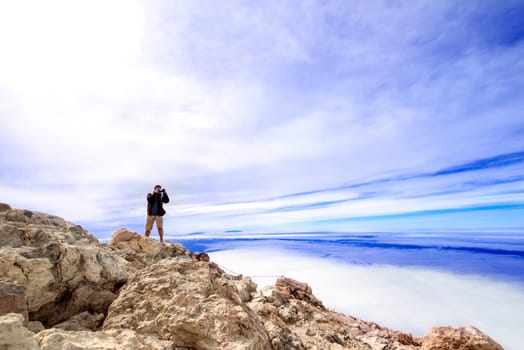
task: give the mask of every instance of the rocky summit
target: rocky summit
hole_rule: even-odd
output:
[[[125,229],[116,230],[108,244],[102,244],[92,235],[79,226],[52,215],[26,210],[12,209],[9,205],[0,203],[0,349],[26,350],[39,349],[143,349],[202,350],[207,349],[281,350],[306,349],[327,350],[350,349],[403,350],[448,350],[501,350],[502,346],[474,327],[434,327],[422,338],[415,338],[410,334],[382,327],[377,324],[339,313],[326,307],[314,294],[308,284],[285,277],[279,278],[275,285],[259,290],[249,277],[228,275],[204,253],[192,253],[179,244],[162,243]]]

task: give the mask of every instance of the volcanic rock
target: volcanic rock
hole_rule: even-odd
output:
[[[203,252],[195,252],[193,255],[193,256],[196,260],[208,262],[210,261],[210,258],[208,254]]]
[[[114,232],[108,244],[114,251],[118,255],[122,257],[132,264],[137,269],[141,269],[163,259],[182,255],[190,257],[192,253],[180,244],[162,243],[152,238],[143,236],[135,232],[131,232],[124,228],[121,228]]]
[[[65,349],[86,350],[167,350],[175,349],[171,341],[163,341],[153,337],[140,335],[133,331],[127,329],[102,331],[98,332],[82,331],[74,331],[70,332],[60,329],[51,329],[40,332],[36,336],[41,350],[61,350]]]
[[[13,281],[0,279],[0,315],[11,313],[16,313],[24,315],[24,324],[27,324],[28,320],[28,312],[27,305],[25,301],[25,288],[18,283]]]
[[[0,349],[73,349],[212,350],[216,349],[247,350],[340,350],[345,349],[364,350],[501,350],[502,346],[474,327],[435,327],[422,339],[330,310],[316,297],[308,284],[285,277],[279,278],[274,286],[257,291],[257,286],[249,277],[227,275],[204,253],[192,253],[179,244],[164,243],[124,229],[117,230],[108,245],[103,244],[81,227],[55,216],[26,210],[15,210],[0,206],[0,314],[8,313],[0,317]],[[28,326],[36,335],[24,327],[24,317],[29,314]]]
[[[39,321],[29,321],[27,327],[30,331],[34,333],[38,333],[41,331],[45,330],[45,328],[43,324]]]
[[[163,260],[142,270],[133,276],[121,290],[118,298],[112,303],[103,326],[104,330],[129,328],[143,335],[155,335],[161,339],[173,341],[175,346],[198,349],[233,349],[260,350],[271,349],[266,331],[261,321],[242,301],[237,288],[215,264],[194,260],[188,257],[177,257]]]
[[[136,269],[127,261],[100,244],[96,238],[80,227],[55,216],[26,210],[11,210],[0,214],[0,278],[15,282],[24,288],[24,295],[30,320],[38,320],[48,327],[65,320],[78,313],[89,310],[100,313],[105,313],[109,305],[115,298],[119,288]]]
[[[357,350],[382,349],[396,349],[400,350],[419,349],[419,341],[408,334],[381,327],[374,323],[362,321],[353,317],[344,315],[324,307],[320,301],[314,296],[310,287],[305,283],[281,276],[274,287],[266,288],[255,294],[253,300],[247,304],[263,321],[269,335],[273,348],[279,350],[327,349],[332,350],[353,349]]]
[[[13,350],[38,350],[39,348],[32,332],[23,326],[24,318],[21,314],[11,313],[1,316],[0,317],[0,349]]]
[[[322,302],[313,295],[311,287],[306,283],[294,280],[294,279],[283,277],[279,277],[275,285],[275,289],[282,294],[285,298],[289,299],[291,298],[305,301],[315,306],[323,307]]]
[[[64,322],[54,325],[53,328],[58,328],[69,331],[94,331],[98,330],[101,326],[105,318],[104,314],[92,314],[86,311],[72,317],[68,320]]]
[[[434,327],[427,333],[423,339],[421,350],[503,350],[503,348],[496,342],[488,336],[473,326],[456,328],[450,327]]]
[[[11,207],[9,204],[5,203],[0,203],[0,212],[5,212],[13,209]]]

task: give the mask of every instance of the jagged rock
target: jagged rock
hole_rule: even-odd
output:
[[[57,328],[69,331],[94,331],[98,330],[101,326],[105,318],[104,314],[92,314],[86,311],[72,317],[68,320],[64,322],[54,325],[53,328]]]
[[[27,210],[14,209],[3,213],[5,217],[5,220],[16,223],[22,223],[38,225],[59,227],[64,228],[71,226],[77,227],[79,226],[67,222],[63,219],[56,216],[38,212]],[[93,242],[98,240],[94,236],[86,237],[88,236],[82,238],[85,238]]]
[[[41,350],[60,350],[64,349],[87,350],[127,350],[131,349],[136,350],[169,350],[174,349],[172,341],[163,341],[152,337],[140,335],[130,330],[112,330],[96,332],[84,331],[67,331],[60,329],[48,329],[37,334],[36,337],[38,339]]]
[[[252,295],[257,292],[257,285],[251,279],[251,278],[240,275],[236,276],[230,276],[224,274],[222,278],[227,278],[230,282],[230,283],[234,284],[237,290],[239,296],[242,302],[248,302],[252,299]]]
[[[307,283],[297,281],[293,279],[285,277],[281,277],[276,280],[275,288],[287,298],[292,298],[306,301],[315,306],[323,307],[322,302],[313,295],[311,288]]]
[[[0,278],[8,279],[17,283],[25,288],[24,294],[28,309],[30,320],[39,320],[48,327],[68,319],[74,315],[87,310],[104,313],[111,302],[115,299],[117,290],[136,269],[129,262],[112,252],[110,248],[102,246],[96,238],[78,226],[52,215],[24,210],[12,210],[0,214],[0,274]]]
[[[258,350],[345,350],[502,350],[501,346],[474,327],[455,328],[435,327],[422,339],[333,311],[323,306],[307,284],[285,277],[279,278],[275,286],[258,291],[249,277],[227,275],[203,253],[192,253],[179,244],[163,243],[123,229],[117,231],[108,245],[101,244],[91,235],[80,227],[55,216],[24,210],[14,210],[0,205],[0,313],[16,311],[22,314],[9,313],[0,317],[0,349],[144,349],[204,350],[211,349]],[[29,327],[36,335],[23,326],[24,312],[29,313]],[[99,331],[102,321],[104,331]]]
[[[473,326],[456,328],[450,327],[434,327],[427,333],[423,339],[421,350],[503,350],[502,346],[500,345],[488,336]]]
[[[45,305],[59,298],[59,292],[54,289],[55,281],[55,277],[52,272],[53,268],[53,264],[46,258],[25,258],[31,254],[38,254],[28,247],[24,247],[19,249],[7,248],[0,248],[0,276],[16,281],[19,284],[24,286],[25,290],[25,298],[28,305],[28,311],[32,312],[36,312]]]
[[[39,333],[41,331],[45,330],[45,328],[43,324],[39,321],[29,321],[27,327],[31,332],[35,333]]]
[[[135,232],[131,232],[124,228],[120,228],[114,232],[108,244],[109,246],[118,248],[123,249],[127,247],[130,242],[135,242],[140,239],[140,234]],[[136,249],[132,249],[138,251],[139,247],[140,246],[136,245]]]
[[[208,254],[203,252],[195,252],[193,255],[196,260],[201,261],[209,262],[210,260],[210,258]]]
[[[136,269],[141,269],[165,258],[179,256],[190,256],[191,252],[187,250],[182,244],[162,243],[152,238],[143,236],[135,232],[131,232],[124,228],[121,228],[114,232],[108,245],[114,249],[116,253],[131,263]]]
[[[24,324],[27,324],[28,320],[28,312],[27,305],[25,299],[25,288],[18,283],[10,280],[0,279],[0,315],[11,313],[16,313],[24,315]]]
[[[0,212],[5,212],[13,209],[11,207],[10,205],[6,203],[1,203],[0,201]]]
[[[233,349],[260,350],[271,349],[267,333],[258,317],[243,303],[236,287],[215,264],[193,260],[187,256],[163,260],[142,270],[133,276],[122,289],[119,296],[110,307],[104,326],[105,330],[117,328],[129,328],[141,334],[154,334],[161,339],[174,341],[175,346],[199,349]]]
[[[266,288],[255,294],[252,301],[247,304],[262,319],[271,339],[272,346],[278,350],[286,350],[321,349],[332,350],[353,349],[357,350],[384,349],[395,349],[399,350],[418,349],[420,344],[411,335],[383,328],[373,323],[367,322],[332,311],[322,306],[322,304],[313,294],[310,287],[303,283],[281,276],[274,287]]]
[[[1,316],[0,317],[0,349],[13,350],[38,350],[39,348],[33,333],[23,326],[24,318],[21,314],[11,313]]]

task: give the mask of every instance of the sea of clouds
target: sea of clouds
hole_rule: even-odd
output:
[[[260,247],[243,247],[217,251],[210,253],[212,259],[230,272],[252,276],[259,288],[274,284],[278,276],[283,275],[304,281],[311,285],[314,294],[322,300],[325,305],[340,312],[358,317],[365,320],[376,322],[381,325],[411,333],[416,336],[423,336],[432,326],[445,325],[457,326],[474,325],[496,340],[507,350],[519,350],[524,340],[521,330],[524,323],[524,289],[522,284],[498,281],[480,275],[452,273],[424,268],[387,265],[355,265],[320,257],[308,256],[296,251],[261,245]]]

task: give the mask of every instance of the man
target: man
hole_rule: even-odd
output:
[[[147,215],[145,231],[145,236],[149,237],[152,229],[155,222],[158,230],[160,240],[163,244],[163,216],[166,212],[163,208],[163,203],[169,203],[169,198],[165,190],[159,185],[155,185],[153,193],[147,193]]]

